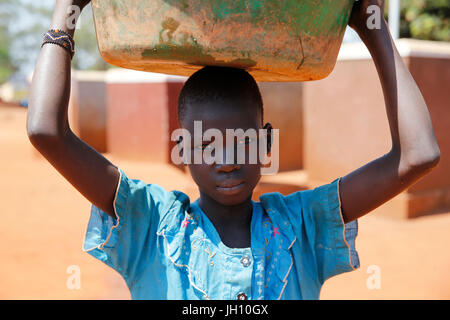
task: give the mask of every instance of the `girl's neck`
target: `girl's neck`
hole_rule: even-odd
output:
[[[250,197],[243,202],[239,204],[230,206],[226,206],[221,204],[202,192],[200,192],[199,205],[203,212],[207,215],[210,220],[219,225],[224,227],[228,226],[237,227],[241,226],[245,227],[250,225],[252,214],[253,209],[253,205]]]
[[[200,191],[199,205],[202,210],[208,217],[214,225],[219,233],[223,242],[226,235],[234,234],[240,238],[250,239],[250,231],[253,209],[253,205],[250,197],[242,203],[236,205],[228,206],[219,203],[207,195]],[[237,235],[242,233],[242,237]]]

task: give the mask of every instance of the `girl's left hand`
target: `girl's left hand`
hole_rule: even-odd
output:
[[[73,4],[79,6],[81,10],[82,9],[86,6],[92,1],[88,0],[74,0],[73,3]]]
[[[370,6],[375,5],[380,8],[380,15],[381,15],[380,19],[384,20],[384,16],[385,2],[384,0],[356,0],[353,7],[350,18],[349,22],[349,26],[353,29],[358,33],[367,29],[367,21],[371,14],[373,14],[371,11],[367,12]]]

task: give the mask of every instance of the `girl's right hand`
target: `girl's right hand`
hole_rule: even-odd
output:
[[[56,0],[55,4],[51,26],[52,29],[59,29],[67,32],[73,36],[74,31],[76,23],[76,21],[79,17],[79,15],[85,6],[92,2],[89,0]],[[68,9],[73,6],[77,6],[80,10],[78,13],[72,9],[73,10]],[[75,21],[73,20],[75,17]]]
[[[358,34],[366,32],[370,29],[367,28],[367,21],[370,15],[368,10],[370,6],[376,6],[380,8],[380,15],[381,15],[380,19],[384,20],[384,16],[385,0],[358,0],[354,3],[348,25],[358,33]]]
[[[79,6],[80,8],[81,9],[82,9],[92,1],[90,0],[73,0],[73,5]]]

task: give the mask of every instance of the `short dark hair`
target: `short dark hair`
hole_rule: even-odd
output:
[[[216,66],[207,66],[192,74],[184,85],[180,93],[178,101],[178,121],[180,125],[187,111],[188,105],[198,105],[203,102],[218,101],[225,101],[230,99],[250,101],[256,104],[260,109],[262,121],[263,117],[263,103],[259,88],[255,80],[246,70],[237,68]]]

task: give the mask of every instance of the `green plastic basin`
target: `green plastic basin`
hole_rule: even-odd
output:
[[[105,60],[114,65],[131,69],[170,74],[188,76],[205,65],[215,65],[245,68],[259,81],[305,81],[322,79],[333,71],[354,0],[113,0],[92,0],[99,50]]]

